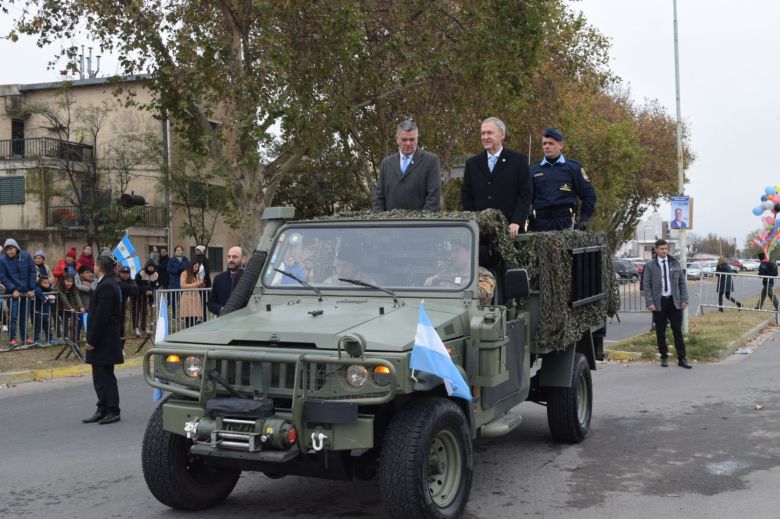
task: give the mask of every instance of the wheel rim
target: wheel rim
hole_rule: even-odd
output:
[[[429,453],[428,462],[428,489],[434,503],[441,508],[449,506],[456,499],[462,476],[463,451],[455,435],[451,431],[444,430],[439,432],[432,443]]]
[[[577,415],[578,421],[582,427],[588,423],[590,410],[589,407],[589,393],[588,393],[586,377],[581,374],[578,378],[576,392],[577,390]]]

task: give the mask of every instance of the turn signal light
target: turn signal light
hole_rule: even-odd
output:
[[[180,367],[181,359],[179,355],[174,354],[170,354],[165,358],[165,362],[167,369],[171,371],[177,371]]]
[[[382,365],[377,365],[373,370],[372,377],[374,381],[377,385],[384,386],[389,384],[391,380],[391,372],[389,367]]]

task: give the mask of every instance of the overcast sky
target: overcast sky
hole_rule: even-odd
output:
[[[775,28],[780,15],[780,3],[776,0],[753,0],[746,2],[719,0],[680,0],[678,4],[682,113],[691,130],[691,144],[697,158],[687,173],[686,193],[694,197],[694,232],[702,235],[712,232],[736,238],[740,248],[748,232],[759,227],[760,221],[752,213],[766,185],[780,184],[780,161],[774,162],[774,145],[780,135],[780,112],[777,95],[780,73],[772,56],[780,47],[780,32]],[[611,40],[611,68],[629,85],[635,100],[657,99],[674,115],[675,105],[672,0],[584,0],[572,2],[573,8],[581,10],[592,24]],[[4,62],[0,74],[0,84],[53,81],[61,78],[56,72],[45,70],[52,53],[52,49],[39,49],[27,38],[15,44],[0,39],[0,53]],[[104,58],[101,64],[101,75],[115,73],[115,62]],[[4,17],[0,22],[0,34],[7,34],[10,22]],[[667,204],[660,209],[665,220],[670,209]]]

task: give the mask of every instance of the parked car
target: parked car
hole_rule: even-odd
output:
[[[613,259],[613,269],[621,281],[630,281],[633,283],[639,279],[639,273],[636,266],[631,261],[619,259]]]
[[[702,273],[704,277],[708,277],[713,276],[716,270],[717,266],[717,261],[707,261],[701,263],[702,267]]]
[[[743,259],[741,261],[747,272],[748,271],[755,271],[758,269],[759,263],[757,260],[753,259]]]
[[[704,273],[703,272],[703,265],[700,263],[689,263],[686,268],[686,275],[687,279],[692,280],[698,280],[702,278]]]
[[[643,272],[644,266],[646,262],[647,261],[639,260],[633,260],[632,262],[636,268],[639,275],[641,276]]]
[[[738,272],[743,272],[743,271],[747,270],[744,264],[739,260],[735,258],[732,258],[727,260],[733,271]]]

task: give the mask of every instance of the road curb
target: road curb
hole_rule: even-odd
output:
[[[81,376],[86,375],[91,373],[91,365],[87,364],[76,365],[46,369],[21,370],[17,371],[0,373],[0,385],[5,384],[13,384],[27,382],[37,380],[47,380],[57,378]],[[125,359],[123,364],[115,365],[116,369],[121,369],[135,367],[142,365],[143,361],[143,357],[131,357]]]
[[[737,350],[745,345],[749,341],[762,333],[766,329],[772,326],[775,318],[771,317],[766,320],[744,334],[728,346],[719,352],[718,361],[720,361],[733,354]]]
[[[642,354],[641,352],[614,351],[610,350],[605,350],[605,353],[608,360],[613,361],[626,361],[641,360]]]

